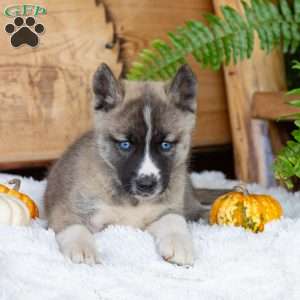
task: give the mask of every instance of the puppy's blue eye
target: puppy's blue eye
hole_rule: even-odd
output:
[[[132,146],[132,145],[129,141],[125,140],[127,141],[122,141],[118,142],[118,145],[121,150],[126,151],[130,151]]]
[[[173,145],[172,143],[168,142],[162,142],[160,145],[161,150],[166,151],[170,151],[172,149]]]

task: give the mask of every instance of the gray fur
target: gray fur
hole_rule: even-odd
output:
[[[187,164],[191,143],[191,133],[195,123],[196,95],[196,80],[189,68],[185,67],[180,71],[171,83],[153,82],[117,82],[107,66],[101,66],[96,73],[93,82],[93,88],[95,96],[95,127],[74,143],[55,164],[49,174],[45,196],[46,212],[50,226],[57,234],[76,223],[82,225],[91,232],[99,231],[109,224],[131,225],[146,230],[152,223],[169,214],[181,215],[187,218],[196,218],[201,208],[200,204],[195,199],[191,190],[191,185],[187,170]],[[170,172],[167,188],[153,198],[142,199],[124,191],[121,180],[116,170],[120,159],[113,143],[108,141],[108,137],[112,135],[118,139],[123,139],[125,133],[132,127],[138,127],[135,123],[139,106],[150,104],[160,113],[156,116],[171,139],[178,139],[178,143],[172,153]],[[170,218],[176,222],[176,218]]]

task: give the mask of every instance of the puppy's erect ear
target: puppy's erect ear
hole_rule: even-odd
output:
[[[108,66],[103,62],[98,68],[95,73],[93,79],[92,85],[94,94],[94,106],[95,110],[100,110],[109,111],[117,105],[122,101],[123,95],[122,89],[120,84],[117,80]]]
[[[197,80],[194,74],[191,69],[188,65],[184,65],[179,68],[173,80],[172,80],[168,90],[168,94],[174,104],[179,108],[184,111],[188,111],[194,113],[196,112],[197,103],[196,99],[197,89]]]

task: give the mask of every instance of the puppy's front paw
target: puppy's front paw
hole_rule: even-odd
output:
[[[194,252],[192,240],[189,235],[181,234],[171,234],[161,238],[158,242],[158,250],[160,254],[166,261],[180,265],[193,265],[194,259]]]
[[[100,263],[99,254],[96,247],[93,236],[88,230],[87,228],[82,225],[71,225],[65,229],[56,236],[60,249],[64,256],[69,258],[75,263],[85,263],[91,265],[96,263]]]
[[[94,245],[90,243],[79,241],[75,241],[73,242],[68,244],[64,244],[61,248],[63,255],[69,258],[75,263],[83,263],[91,265],[93,265],[97,263],[100,263],[100,259],[99,254]]]

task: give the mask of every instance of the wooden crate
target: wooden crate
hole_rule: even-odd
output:
[[[282,51],[278,49],[269,53],[261,50],[257,35],[255,35],[255,43],[251,59],[245,60],[235,65],[231,63],[223,69],[226,82],[226,86],[231,127],[233,140],[233,144],[235,163],[235,172],[238,179],[249,182],[256,182],[268,186],[275,184],[272,168],[272,163],[273,159],[271,142],[267,131],[272,128],[268,123],[262,120],[253,119],[251,112],[254,93],[262,91],[279,91],[286,90],[286,85]],[[216,13],[221,16],[220,7],[223,5],[228,5],[243,14],[243,6],[241,1],[237,0],[212,0],[216,9]],[[277,135],[273,126],[273,136]],[[249,5],[251,0],[246,0]]]

